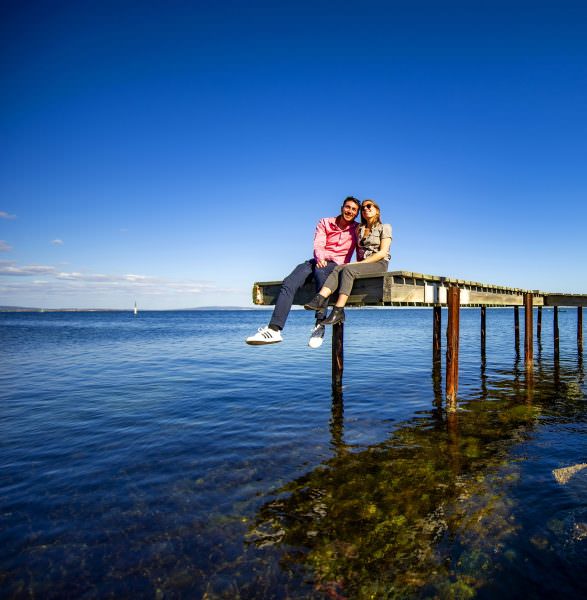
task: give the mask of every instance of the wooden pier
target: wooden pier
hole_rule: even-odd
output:
[[[537,338],[541,336],[543,306],[553,307],[554,355],[558,357],[559,342],[558,323],[558,307],[577,307],[577,347],[582,351],[582,307],[587,305],[587,295],[543,292],[538,290],[529,290],[404,271],[396,271],[377,276],[364,276],[356,279],[346,306],[409,306],[433,308],[432,342],[434,363],[440,362],[441,344],[441,307],[448,307],[448,320],[446,334],[446,393],[447,411],[456,411],[458,386],[459,327],[459,307],[480,307],[480,334],[481,352],[485,354],[486,324],[486,307],[514,307],[514,341],[516,352],[519,352],[519,307],[524,307],[524,360],[526,369],[531,370],[533,366],[533,308],[538,306],[537,327]],[[337,324],[332,327],[332,383],[336,389],[342,385],[344,324]],[[258,282],[253,285],[253,302],[257,305],[274,305],[280,290],[281,281]],[[309,282],[297,292],[293,303],[303,305],[313,298],[315,291],[314,282]]]

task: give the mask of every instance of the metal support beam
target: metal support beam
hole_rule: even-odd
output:
[[[485,355],[486,345],[486,307],[482,306],[480,310],[481,314],[480,333],[481,347],[481,351],[483,357]]]
[[[520,338],[519,314],[519,307],[515,305],[514,310],[514,322],[515,344],[515,351],[517,356],[519,354]]]
[[[436,304],[433,308],[433,362],[441,362],[441,306]]]
[[[533,295],[530,293],[524,293],[525,326],[525,350],[524,354],[525,358],[525,365],[526,369],[532,368],[533,362]]]
[[[557,361],[559,357],[559,335],[558,312],[558,306],[554,306],[553,311],[554,311],[553,318],[553,327],[554,349],[554,356]]]
[[[452,412],[456,411],[457,405],[458,381],[459,330],[460,294],[460,289],[456,287],[450,287],[447,294],[448,312],[447,337],[446,360],[446,393],[447,411]]]

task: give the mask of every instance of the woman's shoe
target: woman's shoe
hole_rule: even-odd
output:
[[[345,320],[345,315],[344,308],[338,307],[334,307],[331,312],[321,323],[324,325],[333,325],[337,323],[343,323]]]
[[[328,299],[317,293],[314,298],[308,303],[304,305],[305,310],[310,310],[319,311],[326,307],[328,303]]]

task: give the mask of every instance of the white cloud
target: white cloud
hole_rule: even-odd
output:
[[[16,215],[13,215],[8,213],[4,211],[0,211],[0,218],[10,220],[16,219]]]
[[[6,241],[2,240],[0,240],[0,252],[8,252],[13,249],[12,248]]]
[[[51,244],[57,246],[61,246],[65,243],[60,239],[55,239],[51,241]]]
[[[180,297],[187,297],[211,292],[222,293],[234,293],[233,289],[221,289],[211,282],[205,281],[183,280],[172,280],[136,274],[114,275],[95,273],[69,272],[61,271],[52,266],[44,265],[34,265],[18,266],[14,261],[0,261],[0,285],[0,293],[9,294],[15,293],[24,294],[43,288],[44,292],[51,295],[65,295],[85,293],[89,294],[112,293],[136,294],[152,296],[170,295]],[[34,280],[22,279],[31,276],[37,276]],[[45,279],[38,279],[42,275]]]
[[[39,265],[30,265],[21,267],[15,266],[15,262],[4,261],[0,261],[0,275],[15,276],[25,276],[49,273],[55,273],[55,268],[51,266]]]

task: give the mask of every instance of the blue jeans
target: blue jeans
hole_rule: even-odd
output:
[[[316,267],[316,259],[312,259],[300,264],[283,280],[282,284],[269,325],[273,325],[281,329],[285,326],[296,292],[304,285],[309,278],[313,277],[315,282],[317,292],[320,290],[327,278],[337,265],[333,262],[329,261],[325,267],[321,268]],[[316,319],[320,320],[324,319],[326,315],[326,310],[316,312]]]

